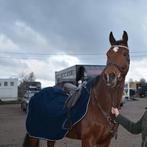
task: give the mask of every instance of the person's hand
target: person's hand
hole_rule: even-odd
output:
[[[116,118],[119,114],[119,110],[116,108],[112,107],[111,111],[113,115],[114,114]]]

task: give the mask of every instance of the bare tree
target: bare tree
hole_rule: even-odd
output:
[[[32,71],[28,76],[28,81],[30,82],[34,82],[36,78],[35,77],[34,73]]]
[[[18,82],[20,82],[18,88],[18,95],[21,99],[23,97],[26,91],[27,83],[30,82],[34,82],[35,80],[35,76],[33,72],[29,73],[28,75],[24,73],[21,73],[20,77],[20,81]]]
[[[144,84],[145,82],[146,84],[146,80],[143,78],[141,78],[140,81],[140,83]]]

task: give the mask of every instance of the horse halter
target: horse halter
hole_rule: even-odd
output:
[[[113,48],[117,47],[120,48],[118,47],[124,48],[128,50],[130,49],[126,46],[122,45],[112,45],[111,48],[113,47]]]
[[[115,87],[117,84],[117,82],[122,80],[125,76],[128,70],[129,65],[130,61],[129,56],[127,53],[129,51],[128,47],[127,46],[119,45],[112,45],[110,49],[107,54],[108,58],[107,61],[107,65],[105,71],[104,77],[107,85],[111,87]],[[124,49],[122,50],[127,50],[127,52],[126,51],[120,52],[118,51],[121,50],[122,47]],[[120,56],[122,58],[119,58],[119,54]],[[122,61],[122,65],[121,63]],[[122,59],[124,60],[121,60]]]
[[[119,81],[123,80],[122,74],[123,75],[124,74],[124,75],[125,77],[125,73],[124,73],[123,72],[121,69],[121,64],[120,66],[117,62],[116,64],[116,61],[115,61],[111,60],[113,61],[109,61],[108,60],[107,65],[111,65],[115,67],[114,69],[118,71],[118,73],[119,71],[121,75],[118,76],[118,81]],[[122,48],[128,50],[130,49],[126,46],[122,45],[114,45],[110,47],[112,48],[111,49],[115,52],[117,53],[120,48]],[[109,89],[110,95],[112,102],[112,106],[115,107],[116,107],[117,103],[118,102],[115,102],[112,91],[112,88],[115,88],[110,86],[108,87]],[[118,82],[117,82],[115,86],[115,87],[120,85],[119,84]]]
[[[116,54],[120,48],[121,48],[125,49],[129,51],[129,48],[127,46],[121,45],[115,45],[111,46],[112,49]],[[107,61],[107,65],[111,64],[112,65],[116,66],[119,70],[119,71],[123,72],[121,68],[121,65],[120,65],[113,60],[111,61]],[[130,62],[129,63],[130,65]]]
[[[94,100],[95,98],[97,108],[100,110],[104,117],[107,121],[108,122],[109,130],[112,134],[115,134],[117,131],[116,126],[117,128],[118,123],[117,125],[114,118],[111,114],[111,110],[108,111],[104,110],[100,103],[97,101],[96,97],[95,90],[93,90],[94,96]],[[117,79],[119,77],[119,73],[122,74],[126,75],[125,74],[121,69],[121,65],[119,64],[114,60],[113,62],[113,60],[108,62],[107,61],[108,70],[107,69],[107,66],[104,72],[106,71],[107,74],[107,70],[110,75],[111,72],[113,73],[113,72],[116,73],[117,77],[118,75]],[[122,78],[120,74],[120,78],[121,77],[114,87],[110,85],[111,86],[108,86],[109,93],[110,95],[109,97],[111,101],[111,106],[109,107],[119,107],[118,104],[118,102],[116,98],[115,100],[116,96],[116,94],[114,98],[113,92],[115,89],[114,89],[117,85],[118,88],[118,86],[122,86],[121,81],[123,80],[123,76]],[[128,50],[129,50],[127,46],[119,45],[113,45],[115,46],[111,46],[111,49],[115,52],[117,53],[120,48],[122,48]],[[112,90],[113,88],[113,91]]]
[[[117,128],[118,124],[115,120],[114,117],[111,116],[111,113],[105,111],[99,102],[97,101],[95,93],[95,90],[93,90],[90,92],[90,96],[92,91],[93,91],[95,103],[97,108],[99,109],[106,120],[108,124],[109,131],[113,137],[114,135],[116,140],[117,138]]]

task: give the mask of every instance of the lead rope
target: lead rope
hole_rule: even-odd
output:
[[[118,131],[117,127],[118,126],[114,126],[117,125],[119,124],[114,120],[116,119],[112,119],[112,123],[114,124],[113,134],[114,132],[115,141],[117,139],[118,135]],[[115,107],[117,107],[117,103],[116,106],[115,105],[115,101],[114,103],[115,100],[112,93],[111,89],[109,87],[109,90],[112,102],[112,106]],[[118,97],[118,92],[117,95]],[[110,109],[111,109],[111,108],[110,107]],[[110,111],[111,113],[111,110]],[[115,129],[115,127],[116,127],[116,128]]]
[[[109,114],[105,112],[101,105],[100,106],[100,102],[99,104],[96,98],[94,90],[93,92],[95,101],[96,101],[96,104],[104,116],[108,122],[109,126],[111,126],[111,118]],[[110,132],[111,132],[111,131],[110,130]]]
[[[94,98],[96,102],[96,104],[104,116],[109,122],[110,118],[110,115],[109,115],[105,112],[100,104],[100,103],[97,102],[95,95],[95,92],[94,94]]]
[[[106,119],[108,123],[110,130],[109,129],[110,133],[112,133],[114,136],[116,140],[117,138],[117,134],[116,123],[118,126],[118,123],[111,118],[110,114],[106,113],[100,104],[100,102],[99,104],[96,98],[95,93],[93,90],[94,98],[96,102],[97,107],[98,107]],[[114,127],[112,127],[112,124],[114,124]]]

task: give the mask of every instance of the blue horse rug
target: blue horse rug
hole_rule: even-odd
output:
[[[81,95],[76,104],[70,111],[70,121],[68,116],[69,112],[69,109],[65,107],[65,102],[68,98],[68,96],[61,88],[53,87],[48,87],[43,89],[38,93],[35,94],[30,100],[29,104],[27,117],[26,122],[26,128],[29,135],[33,137],[46,139],[49,140],[58,140],[63,138],[68,133],[69,129],[69,122],[70,122],[72,126],[76,124],[78,122],[84,117],[86,113],[88,108],[89,100],[90,88],[92,84],[92,82],[88,82],[85,87],[82,88]]]

